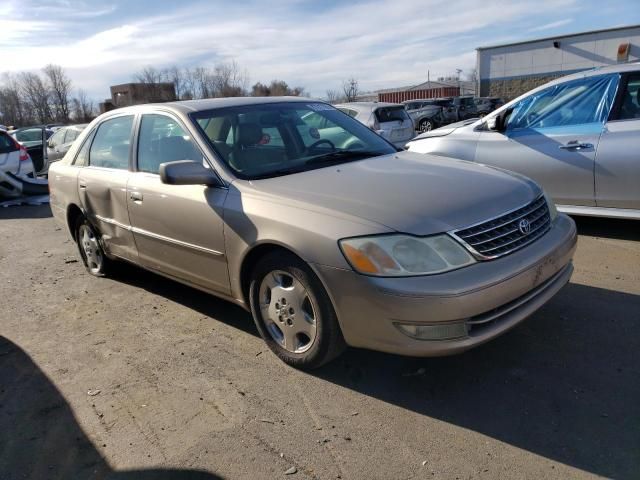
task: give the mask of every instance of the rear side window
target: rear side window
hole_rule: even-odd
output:
[[[3,154],[13,152],[19,150],[19,148],[11,137],[7,133],[0,132],[0,154]]]
[[[636,73],[628,77],[627,84],[622,95],[622,101],[617,116],[613,119],[619,120],[640,119],[640,73]]]
[[[66,130],[66,134],[64,138],[64,144],[69,143],[74,142],[80,132],[74,128],[70,128]]]
[[[161,163],[182,160],[202,161],[203,156],[194,144],[191,138],[179,124],[172,118],[164,115],[148,114],[142,116],[138,146],[138,170],[151,173],[159,173],[159,167]]]
[[[99,126],[89,152],[89,165],[98,167],[127,170],[129,165],[129,155],[133,122],[133,115],[118,117],[105,121]]]
[[[58,131],[50,137],[48,141],[50,147],[55,147],[64,143],[65,131],[65,129],[63,129]]]
[[[348,115],[355,118],[358,114],[358,112],[354,110],[345,108],[339,108],[339,110]]]
[[[93,139],[95,135],[95,128],[85,139],[74,160],[73,165],[78,166],[87,166],[89,163],[89,152]]]
[[[384,107],[378,108],[375,112],[376,117],[378,122],[382,123],[394,121],[399,121],[401,122],[409,118],[408,114],[404,108],[400,106],[396,107]]]

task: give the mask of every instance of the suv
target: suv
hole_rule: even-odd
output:
[[[477,117],[478,113],[476,106],[474,97],[469,96],[467,97],[455,97],[451,98],[447,107],[443,111],[443,115],[446,123],[452,123],[468,119]]]
[[[414,129],[414,123],[402,104],[387,103],[379,102],[354,102],[346,104],[336,105],[337,108],[352,117],[364,124],[398,148],[404,148],[404,145],[415,136]]]
[[[417,131],[423,132],[430,131],[440,126],[443,122],[442,109],[449,103],[432,99],[420,99],[402,102],[407,112],[413,121]]]
[[[476,110],[478,117],[482,117],[490,113],[504,105],[505,102],[499,97],[479,97],[475,99]]]

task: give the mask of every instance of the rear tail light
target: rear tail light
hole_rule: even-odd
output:
[[[25,147],[24,146],[20,146],[20,155],[19,160],[22,161],[26,161],[30,160],[30,157]]]
[[[14,138],[14,142],[20,153],[19,160],[21,161],[25,161],[30,160],[30,157],[25,147],[16,140]]]

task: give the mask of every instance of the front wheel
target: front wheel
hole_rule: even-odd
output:
[[[345,349],[345,343],[333,308],[327,293],[320,281],[307,264],[294,255],[286,252],[274,252],[261,260],[256,266],[253,272],[250,285],[250,304],[253,317],[260,334],[270,349],[284,362],[296,368],[311,369],[319,367],[338,356]]]
[[[424,119],[419,122],[419,131],[422,133],[427,132],[433,130],[434,126],[433,120],[429,119]]]
[[[98,233],[85,217],[81,217],[76,224],[76,239],[80,255],[87,270],[92,275],[100,277],[105,276],[110,267],[111,261],[107,257],[99,241]]]

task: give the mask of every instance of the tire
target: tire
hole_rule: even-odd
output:
[[[288,252],[278,251],[267,255],[259,261],[252,272],[250,284],[250,307],[257,329],[270,350],[283,361],[292,367],[308,370],[318,368],[340,355],[346,347],[338,322],[337,317],[327,293],[320,281],[307,264],[296,256]]]
[[[103,277],[109,272],[112,267],[112,262],[106,255],[99,239],[100,237],[97,231],[88,221],[85,216],[81,216],[76,223],[75,234],[76,241],[80,255],[87,271],[92,275],[99,277]]]
[[[419,124],[418,128],[421,133],[424,133],[433,130],[434,126],[434,122],[430,119],[424,119],[419,122]]]

